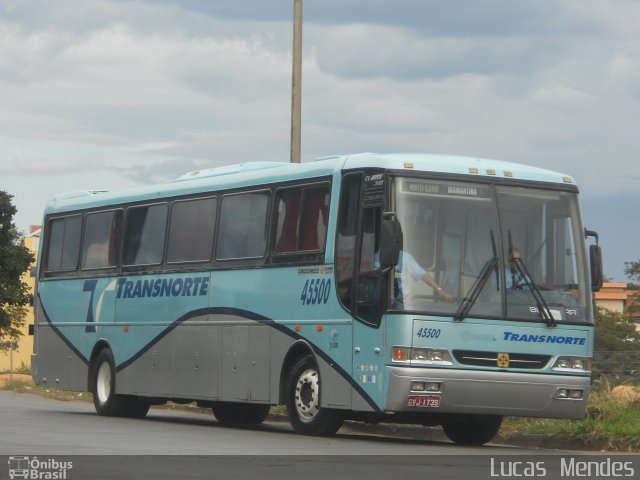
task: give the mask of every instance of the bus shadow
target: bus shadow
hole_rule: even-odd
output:
[[[435,436],[428,430],[423,430],[419,427],[397,429],[393,426],[364,424],[359,422],[345,422],[344,426],[332,438],[365,441],[381,444],[410,445],[449,447],[453,450],[461,448],[444,437],[444,433],[441,434],[442,438],[432,438]],[[151,411],[143,421],[151,421],[159,423],[200,426],[210,428],[261,432],[295,436],[299,435],[292,428],[285,417],[271,417],[261,424],[250,425],[234,424],[222,424],[211,414],[196,412],[182,412],[171,410],[163,414],[155,414],[163,410]],[[483,445],[482,449],[507,449],[512,447],[501,445]],[[455,450],[450,453],[455,454]]]
[[[365,424],[357,422],[346,422],[333,438],[343,440],[365,441],[377,444],[416,446],[430,446],[447,447],[451,449],[451,454],[455,454],[460,447],[446,439],[442,433],[442,438],[436,438],[430,430],[423,430],[419,427],[399,428],[393,426]],[[284,417],[270,417],[265,423],[253,425],[231,424],[222,424],[210,413],[176,409],[152,409],[145,418],[140,419],[132,418],[107,418],[111,421],[116,420],[131,422],[151,422],[157,424],[177,425],[228,430],[248,431],[268,433],[276,433],[289,436],[298,436]],[[504,450],[514,448],[507,445],[500,445],[489,444],[481,446],[483,450]],[[88,417],[98,415],[92,411],[74,411],[65,413],[75,417],[79,416]]]

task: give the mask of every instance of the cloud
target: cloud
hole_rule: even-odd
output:
[[[501,0],[443,2],[439,0],[397,0],[390,4],[388,0],[308,0],[304,2],[303,17],[306,25],[328,26],[358,24],[381,25],[409,28],[421,32],[424,36],[499,37],[517,35],[530,35],[541,36],[569,30],[573,32],[592,32],[602,30],[599,0],[554,0],[545,2]],[[179,6],[180,10],[210,17],[235,21],[291,22],[293,15],[293,0],[240,0],[231,2],[227,0],[183,0],[178,3],[171,0],[151,0],[150,4],[162,3],[173,6]],[[580,6],[583,13],[576,14],[576,6]]]
[[[105,169],[105,165],[103,161],[90,158],[55,158],[50,156],[40,157],[30,155],[26,155],[13,161],[13,165],[8,167],[5,165],[0,170],[3,175],[21,175],[25,176],[42,175],[52,176],[65,175],[71,173],[78,173],[79,170],[78,165],[82,165],[82,169],[86,172],[98,172]]]
[[[630,94],[640,101],[640,41],[626,45],[612,57],[609,67],[609,76],[612,86]]]
[[[358,24],[336,27],[327,32],[313,29],[311,41],[319,46],[313,48],[313,55],[321,70],[345,78],[364,78],[387,77],[403,81],[408,81],[423,78],[434,78],[438,79],[467,74],[494,75],[502,73],[517,74],[530,74],[551,61],[548,51],[552,46],[548,40],[538,40],[520,36],[506,37],[499,42],[490,37],[466,37],[444,36],[438,37],[422,35],[418,32],[395,27]],[[558,52],[566,49],[561,45],[555,47]]]
[[[200,161],[196,159],[174,158],[166,158],[161,160],[156,157],[153,162],[144,163],[140,162],[125,166],[117,166],[111,167],[111,171],[119,176],[122,176],[140,184],[156,184],[170,182],[186,172],[208,167],[208,163]]]
[[[365,150],[428,151],[499,158],[566,170],[595,186],[603,179],[589,168],[613,150],[608,142],[615,142],[616,156],[607,161],[618,167],[633,159],[639,145],[630,126],[638,115],[638,34],[631,20],[639,8],[630,1],[617,2],[614,7],[595,1],[514,2],[494,0],[483,2],[400,1],[392,5],[378,0],[345,2],[305,1],[303,92],[303,158]],[[143,183],[179,175],[191,169],[254,160],[288,160],[292,1],[145,2],[94,0],[60,2],[4,2],[0,22],[0,118],[4,136],[22,140],[22,152],[41,169],[48,158],[52,170],[65,172],[74,158],[80,171],[94,158],[116,178]],[[5,157],[0,167],[16,173],[14,160]]]
[[[554,85],[552,86],[545,86],[534,93],[532,97],[532,101],[537,104],[553,108],[579,109],[579,108],[592,106],[596,100],[589,94],[575,88],[567,87],[560,85]]]

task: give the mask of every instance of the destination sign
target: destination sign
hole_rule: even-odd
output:
[[[490,191],[487,187],[479,185],[452,184],[409,181],[404,181],[401,188],[402,192],[417,194],[456,197],[479,198],[490,198]]]

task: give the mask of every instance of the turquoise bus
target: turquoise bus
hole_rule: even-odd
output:
[[[296,433],[331,436],[346,420],[441,425],[449,439],[460,444],[485,444],[497,433],[504,415],[578,419],[586,414],[594,336],[592,290],[598,290],[602,275],[597,235],[582,227],[576,183],[570,176],[527,166],[483,159],[433,155],[368,153],[328,158],[301,164],[255,162],[191,172],[170,183],[120,192],[80,191],[59,195],[46,207],[38,274],[32,367],[35,383],[66,390],[91,392],[98,415],[144,417],[151,405],[169,401],[191,403],[211,409],[220,423],[260,423],[267,418],[270,406],[284,404]],[[597,243],[586,248],[585,236],[594,234]]]

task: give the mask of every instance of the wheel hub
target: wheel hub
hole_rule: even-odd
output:
[[[111,391],[111,370],[110,366],[107,362],[103,362],[100,366],[97,376],[96,381],[96,392],[99,400],[102,404],[106,403],[109,398]]]
[[[298,416],[301,421],[311,421],[317,414],[319,410],[319,384],[317,371],[310,369],[302,373],[299,378],[296,385],[295,405]]]

